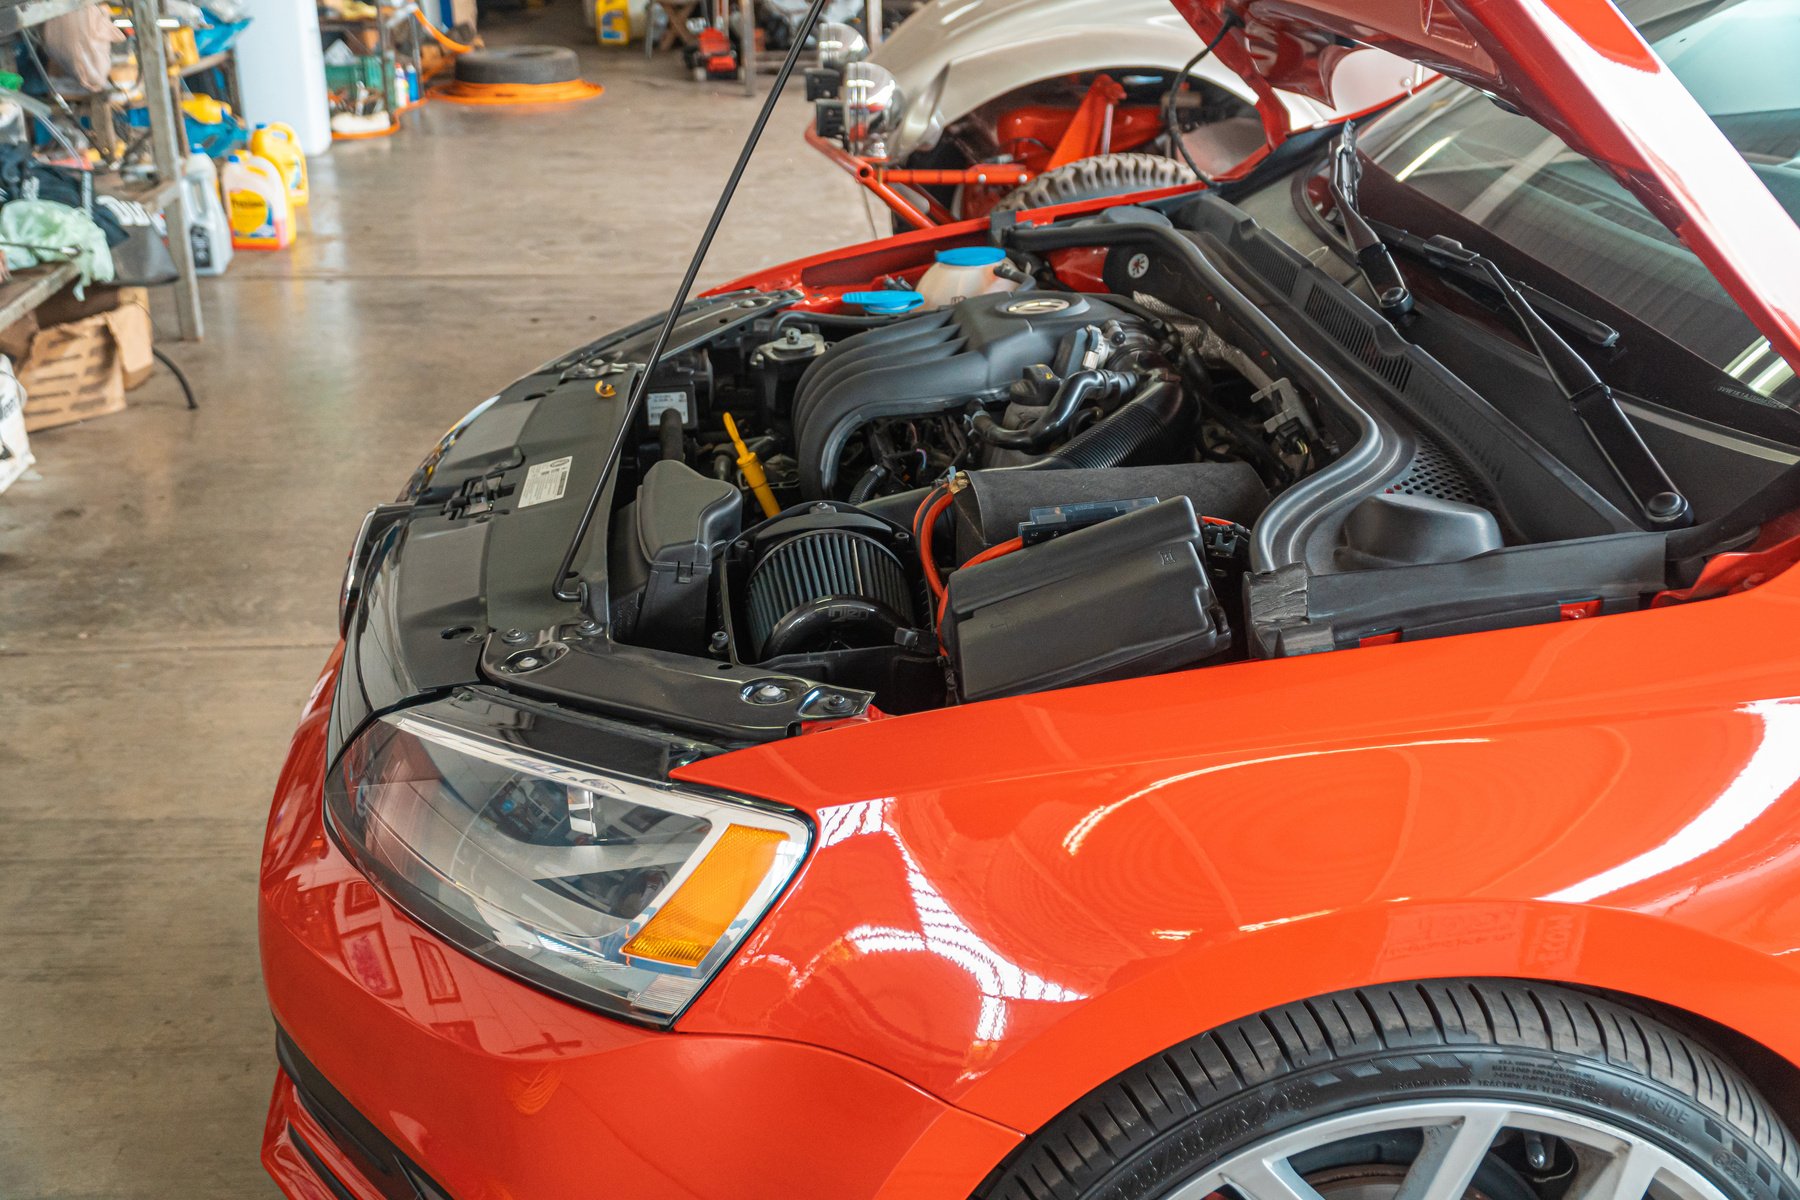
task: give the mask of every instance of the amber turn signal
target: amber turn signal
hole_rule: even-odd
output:
[[[699,966],[769,875],[777,852],[787,839],[781,831],[732,824],[668,901],[623,948],[624,955],[690,968]]]

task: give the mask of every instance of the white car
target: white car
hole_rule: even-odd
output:
[[[1205,50],[1189,23],[1165,0],[929,0],[871,55],[859,32],[843,24],[825,26],[820,38],[820,68],[809,75],[809,94],[820,106],[809,140],[888,204],[901,228],[983,216],[996,208],[1026,208],[1226,176],[1266,144],[1253,88]],[[1336,105],[1291,93],[1278,94],[1292,130],[1305,130],[1394,97],[1421,82],[1413,66],[1380,52],[1362,51],[1333,80]]]

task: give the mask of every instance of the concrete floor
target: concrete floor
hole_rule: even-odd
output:
[[[312,165],[314,199],[292,252],[240,258],[226,277],[206,283],[207,340],[162,346],[189,371],[203,407],[190,414],[163,372],[133,395],[128,412],[37,436],[38,472],[0,497],[0,1200],[274,1197],[256,1157],[275,1061],[254,943],[254,879],[267,800],[297,711],[335,637],[335,597],[346,546],[364,509],[391,497],[429,444],[472,404],[540,362],[665,303],[755,108],[736,85],[690,83],[675,59],[587,48],[588,72],[608,93],[582,105],[513,111],[428,104],[394,139],[341,145]],[[868,237],[872,226],[854,185],[801,142],[807,110],[796,88],[777,114],[703,278],[716,282],[761,265]],[[488,21],[488,41],[589,43],[574,4]],[[158,326],[174,328],[163,296]]]

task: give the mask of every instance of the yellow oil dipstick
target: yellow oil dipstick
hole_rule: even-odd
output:
[[[775,517],[781,510],[775,496],[767,481],[765,472],[756,454],[748,448],[739,431],[731,414],[725,413],[724,418],[725,428],[738,454],[737,463],[747,485],[763,510],[765,517]]]

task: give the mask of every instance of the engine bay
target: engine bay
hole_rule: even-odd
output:
[[[1391,408],[1352,399],[1323,368],[1257,339],[1213,290],[1212,309],[1183,295],[1180,271],[1130,290],[1078,291],[1063,285],[1042,254],[1013,249],[1002,289],[903,316],[855,315],[780,305],[685,348],[657,371],[615,501],[608,554],[607,621],[615,641],[872,693],[881,710],[903,712],[1226,662],[1389,641],[1388,609],[1420,635],[1536,620],[1571,587],[1590,597],[1583,579],[1548,578],[1569,566],[1518,556],[1501,573],[1526,584],[1516,603],[1458,609],[1456,568],[1539,545],[1534,524],[1629,538],[1625,521],[1568,519],[1544,496],[1510,504],[1463,448]],[[1598,554],[1609,585],[1591,593],[1605,612],[1633,604],[1661,560],[1639,550]],[[1143,276],[1150,255],[1113,253],[1130,275]]]
[[[1025,287],[889,320],[788,311],[687,353],[660,372],[649,390],[655,421],[637,448],[638,487],[615,513],[609,568],[613,636],[626,642],[764,668],[873,692],[882,708],[897,712],[1186,667],[1232,653],[1250,526],[1277,492],[1331,460],[1334,434],[1291,387],[1256,384],[1174,326],[1127,299]]]

